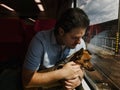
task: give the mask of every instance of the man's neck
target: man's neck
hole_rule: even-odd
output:
[[[57,43],[60,45],[64,46],[64,44],[60,36],[55,36],[56,38]]]

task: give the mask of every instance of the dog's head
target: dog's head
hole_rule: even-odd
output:
[[[91,58],[92,57],[90,52],[87,50],[81,49],[75,53],[71,59],[71,60],[74,59],[74,62],[81,65],[82,67],[89,71],[94,71],[92,63],[90,62]]]

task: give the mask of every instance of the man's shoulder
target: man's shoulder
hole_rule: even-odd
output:
[[[51,35],[52,30],[47,30],[43,31],[40,31],[36,33],[35,38],[42,39],[49,39]]]
[[[37,31],[36,36],[47,34],[49,34],[54,30],[43,30],[38,32]]]

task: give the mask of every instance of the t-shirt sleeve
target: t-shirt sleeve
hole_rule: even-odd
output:
[[[36,35],[31,41],[30,46],[29,44],[28,50],[26,54],[25,60],[23,66],[25,68],[29,69],[30,70],[34,70],[32,71],[38,70],[41,63],[42,58],[43,54],[43,46],[41,41]]]

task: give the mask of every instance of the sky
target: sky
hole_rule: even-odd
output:
[[[119,0],[78,0],[78,7],[79,7],[84,10],[87,14],[90,20],[90,25],[98,24],[104,22],[112,20],[118,19],[118,12],[119,4]]]

